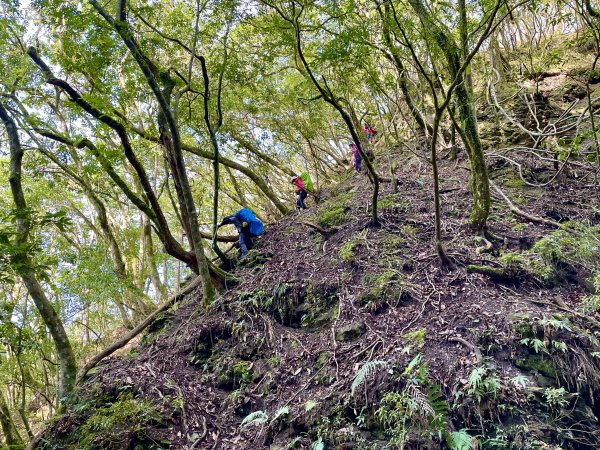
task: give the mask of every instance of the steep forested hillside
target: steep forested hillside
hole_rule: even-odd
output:
[[[246,263],[234,272],[241,281],[208,310],[201,309],[200,290],[187,296],[177,307],[162,315],[127,355],[109,360],[92,373],[68,403],[68,412],[51,425],[40,448],[204,448],[243,449],[274,448],[358,448],[597,448],[600,366],[596,353],[600,350],[595,332],[600,323],[587,313],[593,301],[586,286],[586,267],[597,258],[597,231],[578,229],[576,224],[596,220],[580,196],[543,188],[506,188],[512,198],[524,197],[522,205],[531,215],[548,216],[548,211],[556,211],[572,220],[559,228],[516,219],[500,212],[493,220],[495,230],[508,237],[498,258],[477,251],[476,237],[465,226],[465,215],[451,214],[445,225],[454,237],[451,256],[460,265],[450,272],[439,269],[431,248],[432,218],[426,169],[413,160],[412,171],[398,171],[398,193],[387,184],[381,199],[381,228],[368,228],[368,182],[352,172],[331,191],[324,192],[322,204],[271,225]],[[448,211],[461,211],[468,202],[466,175],[450,163],[442,168],[448,194],[444,196]],[[519,178],[492,171],[507,186]],[[310,232],[307,223],[323,226],[331,235]],[[550,204],[539,204],[541,194]]]
[[[10,449],[293,449],[600,449],[600,198],[599,194],[600,4],[593,0],[519,2],[494,0],[444,2],[420,0],[126,2],[40,0],[33,2],[6,1],[0,5],[0,251],[0,445]],[[247,255],[243,243],[257,221],[230,216],[243,208],[251,209],[266,228]],[[305,186],[308,210],[296,196]]]

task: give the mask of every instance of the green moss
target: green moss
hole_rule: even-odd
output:
[[[405,246],[405,241],[401,236],[395,235],[390,234],[385,236],[385,237],[381,244],[386,252],[390,252],[396,251],[400,249]]]
[[[522,179],[518,178],[511,178],[509,179],[504,181],[504,185],[507,187],[512,188],[524,188],[526,185]]]
[[[553,378],[557,377],[558,372],[557,368],[549,357],[545,357],[545,359],[542,355],[534,354],[529,354],[524,357],[518,359],[514,362],[516,366],[522,369],[541,374],[548,377]]]
[[[339,225],[343,223],[348,220],[346,213],[346,207],[342,206],[338,206],[330,209],[321,214],[321,215],[317,220],[318,224],[324,227],[330,227]]]
[[[364,283],[371,286],[369,290],[360,294],[357,299],[357,303],[361,306],[374,310],[378,309],[386,303],[395,306],[410,301],[411,297],[409,293],[404,291],[402,283],[401,276],[398,272],[392,270],[388,270],[377,275],[367,274],[364,279]]]
[[[416,237],[417,233],[417,229],[413,226],[407,224],[402,226],[401,230],[401,234],[404,236],[412,237],[412,238]]]
[[[402,198],[402,194],[397,193],[395,194],[390,194],[378,200],[378,207],[383,210],[391,211],[396,212],[405,212],[409,210],[411,204],[407,200]]]
[[[328,360],[329,358],[329,352],[325,351],[319,353],[318,357],[315,363],[315,368],[318,370],[322,368]]]
[[[279,366],[281,363],[281,358],[278,356],[272,356],[274,357],[270,357],[267,361],[270,366],[275,367]]]
[[[317,219],[318,224],[324,227],[331,227],[340,225],[348,220],[347,212],[349,208],[351,200],[354,194],[354,191],[350,191],[339,195],[331,199],[326,203],[325,208],[326,208]]]
[[[523,255],[519,253],[513,252],[507,252],[500,256],[499,261],[505,268],[515,271],[522,271],[524,267],[526,267],[528,263],[527,259]]]
[[[117,400],[104,406],[97,408],[92,413],[72,436],[72,439],[76,440],[78,449],[113,449],[125,448],[135,441],[142,441],[146,438],[144,431],[149,425],[161,423],[165,419],[156,406],[147,400],[133,398],[130,393],[120,395]]]
[[[361,240],[365,238],[366,234],[366,230],[359,233],[347,242],[342,245],[338,251],[338,255],[341,260],[348,262],[353,261],[355,256],[355,251],[359,244]]]
[[[338,252],[338,255],[341,260],[348,262],[353,260],[355,255],[354,256],[354,251],[357,245],[357,241],[351,240],[341,246]]]
[[[522,223],[517,223],[513,226],[513,230],[519,232],[519,231],[523,231],[527,228],[526,224]]]

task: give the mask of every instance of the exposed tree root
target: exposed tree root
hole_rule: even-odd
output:
[[[97,365],[100,361],[126,345],[130,341],[145,329],[153,322],[157,315],[168,309],[174,304],[196,288],[201,285],[201,277],[197,277],[187,285],[187,286],[171,297],[139,324],[122,338],[91,358],[80,370],[77,376],[77,383],[79,383],[90,369]]]
[[[201,435],[194,441],[190,448],[191,450],[195,449],[198,444],[206,437],[208,431],[206,423],[206,419],[203,415],[202,420],[203,430]]]
[[[560,227],[560,223],[550,219],[546,219],[541,217],[529,214],[521,210],[512,203],[512,202],[506,195],[494,182],[490,180],[490,185],[495,191],[508,205],[511,212],[516,215],[533,222],[555,227]]]
[[[450,342],[456,342],[461,344],[467,347],[472,350],[475,355],[477,359],[477,364],[481,364],[483,360],[483,357],[481,352],[477,346],[466,340],[465,339],[458,336],[448,338],[449,343]]]
[[[493,248],[493,244],[487,238],[484,231],[481,235],[481,237],[484,243],[484,245],[476,248],[476,252],[477,254],[488,253],[492,252]]]
[[[305,221],[301,221],[300,223],[317,231],[318,232],[326,239],[333,235],[334,234],[338,231],[338,228],[334,227],[327,229],[324,228],[312,222]]]

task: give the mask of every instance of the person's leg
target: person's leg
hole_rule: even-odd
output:
[[[246,233],[246,246],[248,250],[252,250],[254,245],[253,235],[250,233],[249,228]]]
[[[242,255],[242,259],[243,259],[247,256],[248,250],[248,241],[249,241],[247,233],[243,232],[239,234],[239,242]]]
[[[307,192],[306,191],[302,191],[300,195],[300,201],[302,210],[303,209],[307,209],[306,205],[305,204],[305,200],[307,196]]]
[[[302,198],[301,200],[302,193],[298,193],[296,203],[296,209],[298,210],[302,209]]]

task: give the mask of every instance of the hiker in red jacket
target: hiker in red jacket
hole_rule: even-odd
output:
[[[362,130],[366,135],[367,141],[371,144],[377,134],[377,131],[373,128],[367,123],[365,121],[365,124]]]
[[[297,176],[293,176],[290,182],[296,186],[296,192],[298,196],[296,203],[296,210],[304,209],[308,209],[307,208],[304,202],[308,194],[306,189],[304,183],[301,178]]]

